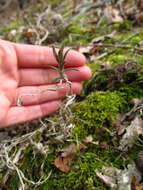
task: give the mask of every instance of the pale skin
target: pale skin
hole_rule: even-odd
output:
[[[23,102],[22,106],[17,106],[17,102],[18,98],[24,94],[35,94],[46,89],[50,89],[56,86],[50,81],[58,76],[58,72],[48,67],[48,65],[57,66],[56,60],[54,56],[51,48],[47,47],[43,47],[31,45],[25,45],[8,42],[9,41],[0,40],[0,127],[2,128],[22,123],[36,119],[50,114],[55,111],[60,107],[62,103],[61,98],[65,97],[69,90],[68,86],[63,88],[59,87],[59,90],[55,91],[51,91],[47,90],[43,93],[36,96],[23,96]],[[72,67],[77,69],[75,70],[70,70],[66,72],[68,80],[72,82],[72,92],[76,94],[81,92],[82,86],[81,81],[90,79],[91,75],[91,70],[85,65],[86,63],[85,57],[81,54],[73,50],[70,50],[66,58],[66,68]]]

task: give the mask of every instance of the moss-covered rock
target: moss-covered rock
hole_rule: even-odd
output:
[[[75,124],[76,126],[73,131],[73,135],[77,136],[81,139],[85,137],[86,135],[91,134],[96,136],[96,131],[98,128],[102,128],[103,125],[106,125],[109,129],[112,125],[114,120],[125,104],[125,102],[123,96],[124,94],[116,92],[108,92],[110,91],[104,92],[98,91],[89,95],[85,101],[77,103],[74,107],[74,111],[73,111],[75,118]],[[107,133],[103,133],[102,135],[105,139],[106,134]]]
[[[93,92],[97,90],[105,91],[108,90],[111,92],[118,91],[118,92],[122,92],[124,95],[125,101],[129,102],[132,98],[142,98],[143,96],[143,68],[142,64],[138,63],[134,63],[133,61],[126,61],[125,63],[119,64],[116,65],[108,69],[106,69],[97,73],[91,81],[86,84],[84,92],[85,92],[85,96],[86,95],[91,92]]]

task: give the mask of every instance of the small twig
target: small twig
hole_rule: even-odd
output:
[[[106,52],[101,55],[97,57],[96,56],[96,60],[98,60],[109,55],[113,53],[119,48],[121,48],[122,45],[122,48],[126,47],[127,48],[125,43],[124,45],[124,43],[138,34],[139,34],[139,32],[135,32],[135,33],[130,35],[129,37],[125,39],[118,45],[116,45],[116,48],[114,45],[115,48]],[[128,45],[129,50],[130,48],[133,49],[139,50],[143,51],[143,49],[137,47],[133,47]],[[93,46],[95,45],[91,44],[89,45]],[[111,47],[110,44],[109,46]]]
[[[143,48],[135,47],[132,46],[127,44],[108,44],[102,43],[104,44],[100,43],[95,43],[91,46],[100,47],[108,47],[121,48],[128,49],[132,49],[140,51],[143,51]]]

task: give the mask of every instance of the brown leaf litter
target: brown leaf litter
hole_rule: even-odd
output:
[[[62,154],[55,159],[54,161],[54,165],[61,171],[65,173],[68,173],[69,172],[71,168],[71,164],[73,160],[79,151],[84,150],[87,148],[84,144],[78,143],[80,144],[72,144],[62,150]]]

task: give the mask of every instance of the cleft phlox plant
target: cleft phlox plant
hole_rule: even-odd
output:
[[[18,96],[17,104],[18,106],[22,106],[23,104],[23,100],[21,99],[25,96],[37,96],[46,92],[47,91],[57,91],[63,88],[68,87],[69,89],[63,102],[62,106],[60,107],[59,114],[59,118],[58,125],[60,125],[60,130],[64,139],[65,139],[71,134],[69,134],[71,131],[71,124],[70,122],[72,118],[72,112],[70,108],[71,104],[73,104],[73,103],[75,99],[75,94],[73,94],[71,85],[72,85],[71,81],[69,81],[67,76],[65,72],[71,70],[79,71],[77,70],[79,69],[71,68],[65,68],[66,61],[65,60],[67,55],[71,49],[69,47],[66,51],[63,44],[59,49],[58,52],[54,46],[52,46],[52,48],[53,54],[57,62],[57,66],[55,66],[49,65],[48,67],[53,69],[56,71],[57,71],[59,76],[51,80],[51,84],[52,83],[56,84],[51,88],[47,88],[34,94],[24,94],[19,97]],[[49,122],[51,121],[49,120],[48,120]],[[68,129],[69,127],[70,129]]]
[[[64,46],[61,46],[57,54],[55,47],[52,47],[53,53],[56,59],[57,63],[57,67],[49,66],[59,72],[59,77],[52,80],[51,82],[55,83],[54,88],[48,88],[44,90],[34,94],[24,94],[19,97],[18,96],[17,105],[21,107],[23,103],[22,98],[25,96],[37,96],[47,91],[56,91],[67,86],[68,84],[69,90],[58,113],[59,118],[56,118],[56,122],[52,120],[48,119],[44,119],[44,121],[40,120],[42,126],[36,130],[19,137],[17,137],[11,140],[1,143],[2,150],[0,156],[0,161],[2,168],[5,167],[7,168],[7,171],[3,178],[3,183],[5,184],[7,182],[8,178],[12,171],[16,172],[16,176],[19,180],[19,185],[21,190],[26,190],[27,185],[32,185],[36,187],[43,184],[50,178],[52,170],[49,173],[46,178],[43,171],[43,163],[41,163],[41,166],[40,176],[37,181],[35,180],[31,180],[29,176],[27,177],[23,171],[18,165],[19,161],[23,159],[25,154],[28,149],[28,147],[32,147],[33,153],[35,155],[35,159],[37,159],[40,152],[40,159],[47,156],[48,148],[47,144],[36,140],[37,138],[37,134],[40,134],[40,136],[46,131],[48,136],[53,137],[51,138],[59,142],[63,142],[68,141],[71,135],[74,126],[71,121],[72,121],[72,112],[70,107],[73,103],[75,99],[75,95],[73,93],[71,89],[71,83],[68,79],[67,75],[65,73],[66,70],[71,70],[75,68],[65,69],[65,59],[70,49],[69,49],[64,52]],[[45,122],[48,121],[48,124]]]
[[[71,87],[71,82],[69,81],[67,76],[65,72],[71,70],[79,71],[77,70],[79,69],[71,68],[65,68],[65,59],[67,55],[71,49],[70,48],[65,51],[64,50],[64,45],[62,45],[58,52],[57,52],[55,47],[53,46],[52,45],[53,54],[56,60],[58,65],[56,66],[58,67],[50,65],[48,67],[53,69],[57,71],[59,75],[58,77],[51,80],[52,83],[56,83],[54,87],[52,88],[48,88],[38,92],[34,94],[24,94],[19,97],[18,96],[17,104],[18,106],[22,106],[23,104],[22,97],[27,96],[37,96],[44,93],[44,92],[49,91],[56,91],[61,89],[62,88],[63,88],[68,85],[69,87],[69,93],[68,91],[67,96],[72,95],[73,95]],[[59,87],[60,85],[60,89]]]

